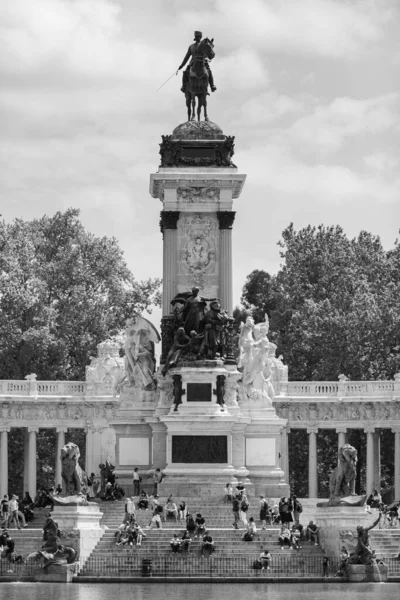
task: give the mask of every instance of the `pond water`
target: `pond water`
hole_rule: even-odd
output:
[[[269,600],[290,600],[294,597],[298,600],[337,600],[339,596],[341,600],[399,600],[399,583],[376,584],[372,583],[364,584],[328,583],[290,584],[264,584],[260,583],[250,584],[245,583],[225,584],[204,583],[196,584],[176,584],[172,583],[158,584],[143,583],[101,584],[76,584],[22,583],[0,583],[1,598],[9,600],[42,600],[46,598],[61,600],[109,600],[113,598],[127,599],[132,597],[136,600],[212,600],[232,600],[233,594],[237,595],[238,585],[242,588],[241,593],[246,595],[247,600],[265,600],[266,594]]]

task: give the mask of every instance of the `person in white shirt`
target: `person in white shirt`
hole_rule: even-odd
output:
[[[138,468],[137,467],[134,469],[133,476],[133,495],[137,497],[140,495],[140,485],[141,477],[140,477]]]
[[[18,515],[18,502],[17,497],[16,495],[12,495],[9,505],[10,511],[10,526],[13,520],[14,521],[18,530],[20,529],[20,527]]]

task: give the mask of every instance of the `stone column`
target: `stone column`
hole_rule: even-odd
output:
[[[222,211],[216,213],[219,221],[220,237],[220,257],[219,266],[220,270],[219,275],[219,296],[221,300],[222,307],[231,315],[233,309],[232,302],[233,295],[232,272],[232,228],[236,212],[232,211]]]
[[[395,437],[394,440],[394,488],[395,486],[394,494],[396,499],[400,498],[400,427],[394,427],[392,431]]]
[[[163,289],[162,312],[163,316],[171,314],[171,307],[170,302],[177,292],[177,263],[178,259],[177,246],[177,225],[179,218],[179,211],[161,211],[160,227],[163,234]]]
[[[367,438],[367,454],[366,477],[366,493],[369,495],[373,491],[374,487],[374,437],[375,427],[369,425],[364,428]]]
[[[61,450],[65,444],[65,433],[67,432],[67,428],[56,428],[57,438],[57,442],[55,462],[55,486],[62,484],[61,469]]]
[[[88,476],[93,472],[93,436],[94,432],[91,426],[89,426],[85,428],[86,436],[86,460],[85,469]]]
[[[381,433],[380,429],[376,429],[374,435],[374,482],[373,487],[380,492],[381,486],[381,468],[380,445],[380,433]]]
[[[28,444],[29,462],[28,485],[28,491],[32,498],[34,498],[36,494],[37,490],[37,464],[36,441],[36,435],[38,431],[38,428],[28,428]]]
[[[8,493],[8,432],[10,431],[10,427],[2,427],[0,430],[0,498],[4,498],[4,495]]]
[[[312,426],[307,428],[307,432],[309,436],[309,489],[308,494],[310,498],[318,498],[318,488],[317,465],[317,440],[318,426]]]
[[[285,476],[285,480],[288,484],[289,480],[289,439],[290,427],[283,427],[281,430],[281,460],[280,464],[281,468],[284,472]]]
[[[347,428],[343,426],[344,427],[341,426],[336,428],[336,431],[338,435],[338,451],[346,442],[346,438]]]
[[[24,428],[24,476],[23,491],[25,492],[28,488],[29,466],[29,436],[27,428]]]
[[[245,466],[245,437],[244,432],[247,425],[238,423],[233,425],[232,430],[232,464],[235,469],[243,469]]]

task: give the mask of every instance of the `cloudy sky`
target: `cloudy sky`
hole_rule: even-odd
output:
[[[238,302],[246,275],[258,267],[274,273],[281,263],[277,243],[284,228],[292,221],[297,229],[310,224],[340,224],[351,237],[364,229],[380,235],[385,247],[393,247],[400,225],[399,127],[400,4],[398,0],[146,0],[5,0],[0,3],[0,125],[0,211],[7,221],[19,216],[27,219],[78,206],[84,225],[97,235],[115,235],[124,250],[128,264],[138,279],[162,275],[162,241],[158,226],[161,203],[149,195],[149,174],[158,170],[160,138],[186,119],[184,99],[180,91],[180,76],[172,78],[159,92],[155,91],[180,64],[196,29],[215,39],[216,56],[212,65],[218,91],[209,99],[209,116],[229,135],[236,135],[235,164],[248,176],[244,190],[236,205],[237,214],[234,230],[234,302]]]

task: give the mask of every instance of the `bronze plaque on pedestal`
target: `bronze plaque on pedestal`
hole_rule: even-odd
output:
[[[187,402],[211,402],[212,398],[212,383],[187,383]]]
[[[228,463],[227,444],[227,436],[174,436],[172,438],[172,463]]]

